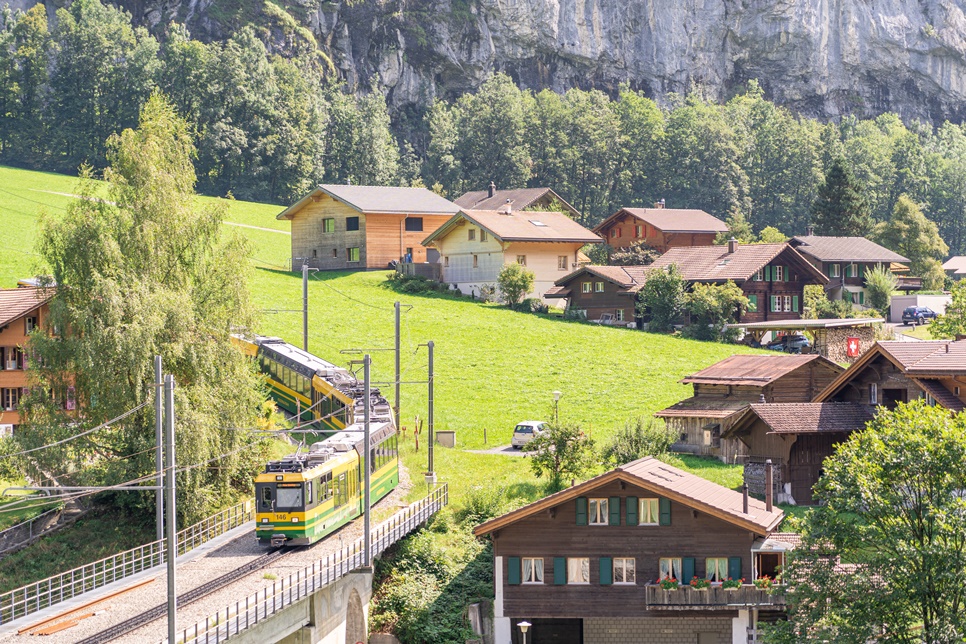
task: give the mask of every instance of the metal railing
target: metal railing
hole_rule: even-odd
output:
[[[666,590],[657,585],[646,585],[645,590],[645,605],[648,610],[734,610],[739,607],[785,607],[785,597],[780,587],[768,589],[760,589],[752,584],[744,584],[735,589],[725,589],[720,586],[713,586],[703,590],[699,590],[685,586],[675,590]]]
[[[58,517],[64,508],[57,507],[42,513],[32,518],[0,531],[0,555],[19,548],[25,543],[45,534],[61,524],[57,521],[52,522],[48,521],[56,516]],[[35,530],[35,524],[47,523],[44,527]],[[6,541],[12,541],[11,545],[5,546]]]
[[[0,624],[4,624],[165,563],[165,540],[161,539],[7,592],[0,595]],[[178,554],[182,555],[226,532],[254,519],[254,501],[247,500],[201,521],[177,533]]]
[[[276,613],[364,566],[362,537],[333,555],[328,556],[278,582],[226,607],[215,614],[181,632],[176,644],[211,644],[221,642],[269,618]],[[371,553],[374,558],[425,522],[448,503],[448,486],[444,483],[428,495],[371,530]]]

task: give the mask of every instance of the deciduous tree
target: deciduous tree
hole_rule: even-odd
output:
[[[879,243],[909,259],[912,274],[918,276],[927,276],[933,263],[928,260],[937,260],[946,256],[949,248],[940,236],[936,223],[927,219],[919,205],[904,194],[898,198],[889,220],[876,225],[875,235]]]
[[[507,263],[503,267],[498,275],[497,281],[502,298],[511,308],[519,304],[522,300],[533,288],[535,278],[534,273],[518,263]]]
[[[881,265],[879,265],[874,268],[865,272],[865,285],[869,295],[868,303],[871,307],[885,317],[891,300],[891,296],[898,286],[898,279],[889,269]]]
[[[952,338],[966,334],[966,280],[958,280],[953,282],[950,290],[951,300],[947,306],[943,315],[938,316],[929,327],[930,334],[937,339]]]
[[[685,334],[696,339],[707,340],[719,340],[732,334],[725,334],[725,326],[738,320],[749,304],[749,300],[735,283],[730,280],[723,284],[707,284],[695,283],[685,297],[685,306],[690,318],[690,323],[685,330]]]
[[[648,330],[654,332],[667,332],[673,330],[673,325],[678,322],[685,309],[685,283],[678,267],[673,264],[664,269],[655,268],[648,271],[645,283],[640,292],[637,308],[640,315],[648,320]]]
[[[584,434],[579,425],[571,423],[555,423],[547,426],[542,433],[528,443],[524,449],[529,453],[531,469],[537,477],[547,477],[550,491],[558,491],[564,487],[564,481],[568,478],[579,478],[595,464],[595,445],[594,440]]]

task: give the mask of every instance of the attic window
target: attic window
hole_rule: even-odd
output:
[[[722,267],[726,266],[730,263],[731,259],[727,258],[722,260],[718,263],[718,266]]]
[[[538,220],[529,220],[531,224],[535,225],[536,226],[545,227],[548,226],[544,223]]]

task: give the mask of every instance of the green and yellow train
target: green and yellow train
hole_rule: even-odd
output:
[[[267,464],[264,471],[255,478],[256,508],[256,536],[262,544],[298,546],[311,544],[328,535],[364,512],[364,427],[360,424],[354,424],[322,441],[312,444],[307,452],[300,452]],[[397,434],[390,416],[370,422],[370,441],[368,453],[370,472],[370,502],[374,504],[392,491],[399,482]]]

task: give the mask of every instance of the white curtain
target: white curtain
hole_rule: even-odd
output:
[[[712,581],[719,582],[724,581],[727,577],[728,560],[725,558],[708,558],[706,561],[706,578]]]
[[[660,579],[664,579],[671,576],[681,582],[682,568],[682,560],[679,558],[662,558],[660,561]]]
[[[533,571],[533,559],[527,558],[523,558],[523,582],[529,582],[533,581],[531,576]]]
[[[589,559],[585,558],[570,558],[567,560],[568,570],[568,583],[589,583]]]
[[[536,559],[532,560],[534,565],[534,574],[533,581],[538,583],[542,583],[544,578],[543,574],[544,572],[544,561],[541,557]]]

